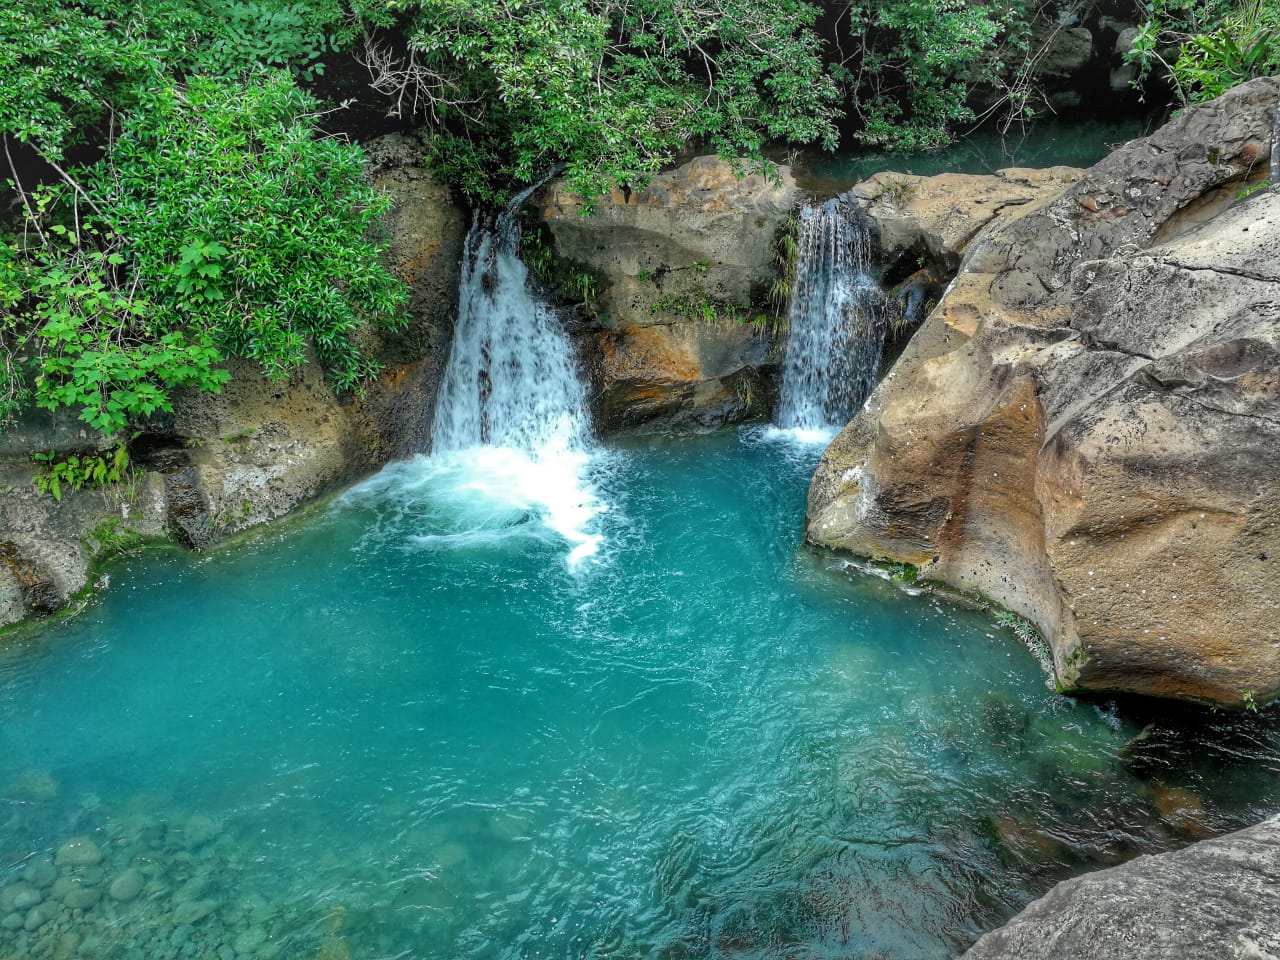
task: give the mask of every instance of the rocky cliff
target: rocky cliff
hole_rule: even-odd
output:
[[[392,268],[411,286],[410,322],[402,332],[367,336],[363,348],[385,366],[362,398],[337,397],[317,364],[307,363],[286,380],[271,382],[250,361],[232,361],[233,379],[220,394],[179,393],[173,414],[157,419],[130,445],[133,464],[127,481],[107,488],[69,493],[59,502],[35,489],[32,453],[52,450],[71,455],[103,446],[74,419],[34,412],[0,438],[0,626],[57,609],[89,584],[94,558],[141,539],[169,539],[185,546],[205,547],[234,532],[284,516],[394,459],[425,448],[436,385],[446,356],[455,308],[464,220],[449,191],[420,169],[421,145],[395,134],[369,144],[370,176],[396,200],[390,218]]]
[[[806,534],[817,545],[918,566],[922,578],[977,592],[1032,620],[1050,642],[1059,683],[1068,690],[1118,691],[1240,705],[1280,696],[1280,593],[1268,587],[1280,573],[1280,271],[1280,193],[1241,194],[1265,176],[1280,80],[1263,78],[1186,112],[1150,137],[1128,143],[1052,198],[1023,204],[985,228],[966,248],[957,278],[867,405],[826,451],[811,486]]]
[[[714,428],[760,410],[767,388],[758,371],[774,362],[774,326],[766,322],[770,285],[777,276],[775,240],[800,198],[788,168],[779,167],[774,178],[744,171],[715,157],[699,157],[668,173],[660,174],[643,190],[616,189],[589,209],[559,182],[546,190],[541,214],[554,239],[556,255],[595,281],[600,321],[588,334],[587,352],[598,361],[601,423],[607,429],[672,430]]]

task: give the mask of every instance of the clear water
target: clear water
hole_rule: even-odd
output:
[[[948,172],[987,175],[1005,167],[1043,167],[1059,165],[1088,167],[1105,157],[1113,148],[1149,132],[1159,123],[1140,117],[1097,119],[1070,116],[1039,119],[1001,134],[995,125],[986,124],[938,150],[891,152],[872,149],[844,150],[837,154],[804,153],[795,160],[795,174],[801,186],[821,196],[835,195],[879,172],[888,169],[927,177]]]
[[[857,413],[875,385],[887,324],[885,295],[874,276],[871,264],[871,238],[865,224],[856,218],[856,208],[843,197],[801,207],[798,217],[797,254],[776,422],[780,428],[830,438]]]
[[[1270,720],[1197,715],[1189,724],[1160,723],[1134,744],[1143,720],[1053,695],[1029,652],[982,617],[847,571],[798,543],[805,491],[817,452],[748,432],[616,447],[594,460],[592,480],[608,503],[600,554],[574,573],[562,562],[569,543],[538,514],[456,497],[458,478],[413,460],[289,528],[211,555],[153,552],[115,567],[109,592],[77,618],[10,641],[0,650],[0,904],[71,837],[91,837],[104,860],[60,873],[99,891],[132,864],[147,882],[137,899],[57,912],[34,929],[0,916],[0,956],[52,957],[70,935],[90,957],[513,958],[940,958],[952,955],[1064,875],[1258,819],[1280,807],[1280,740]]]

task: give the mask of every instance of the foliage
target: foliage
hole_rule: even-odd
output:
[[[62,457],[55,451],[33,454],[32,458],[41,468],[32,481],[40,491],[51,495],[59,502],[62,498],[64,490],[78,491],[85,487],[101,487],[120,482],[126,476],[129,466],[129,458],[125,444],[121,443],[105,453],[93,455],[87,454]]]
[[[846,55],[840,76],[848,87],[850,108],[862,122],[861,141],[894,149],[930,148],[949,142],[953,125],[976,119],[969,102],[970,89],[980,80],[991,81],[1026,61],[1031,12],[1021,0],[989,0],[973,3],[962,0],[848,0],[842,4],[841,34],[856,44]]]
[[[144,544],[143,537],[136,531],[123,524],[122,518],[117,516],[108,518],[96,526],[85,539],[85,544],[94,552],[98,561],[131,551]]]
[[[534,0],[518,4],[498,0],[407,0],[390,6],[409,12],[410,48],[402,57],[375,43],[365,53],[380,86],[402,110],[417,110],[434,125],[437,164],[471,195],[495,199],[513,183],[537,181],[557,162],[564,162],[569,183],[584,197],[596,197],[616,183],[636,184],[669,163],[690,140],[703,141],[725,156],[758,157],[766,140],[833,145],[836,88],[824,71],[813,26],[817,9],[799,0],[708,0],[697,6],[663,0]]]
[[[288,68],[307,78],[322,71],[321,55],[351,43],[357,30],[341,0],[129,0],[8,0],[0,6],[0,68],[6,80],[0,87],[0,130],[16,141],[31,144],[48,158],[59,160],[67,147],[88,139],[104,116],[137,108],[139,93],[165,78],[178,79],[194,73],[233,77],[263,66]]]
[[[1280,73],[1280,8],[1271,0],[1149,0],[1147,20],[1142,24],[1127,57],[1139,67],[1139,83],[1158,67],[1173,84],[1183,105],[1215,98],[1233,86],[1253,78]]]
[[[774,254],[773,259],[777,274],[770,286],[769,296],[775,310],[779,315],[788,313],[799,261],[799,251],[798,238],[800,226],[798,217],[793,214],[783,222],[774,240]]]
[[[279,71],[235,83],[197,77],[138,90],[136,110],[122,117],[112,151],[90,167],[69,170],[64,183],[25,192],[24,233],[4,245],[0,270],[16,280],[0,290],[0,363],[0,415],[28,399],[47,409],[72,408],[90,425],[111,437],[132,421],[169,408],[172,388],[185,386],[218,391],[229,375],[216,365],[231,354],[256,359],[273,379],[285,375],[314,349],[340,389],[353,389],[376,368],[360,354],[351,336],[365,321],[390,326],[400,322],[404,291],[382,264],[386,244],[369,237],[388,205],[362,178],[360,150],[315,133],[316,102]]]

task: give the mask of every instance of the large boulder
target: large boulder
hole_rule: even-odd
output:
[[[393,459],[426,449],[436,386],[445,361],[456,302],[465,217],[448,192],[421,169],[422,145],[415,140],[395,134],[369,145],[370,175],[395,201],[388,222],[391,268],[410,285],[409,322],[403,332],[364,334],[361,348],[384,364],[382,374],[366,387],[363,397],[337,396],[317,363],[307,362],[282,381],[269,381],[258,366],[246,361],[231,361],[232,380],[219,395],[177,391],[173,414],[156,418],[130,446],[132,463],[127,481],[97,490],[65,492],[60,502],[34,488],[32,453],[54,450],[63,455],[101,452],[107,444],[72,418],[32,412],[0,436],[0,626],[55,610],[90,585],[95,558],[143,540],[169,539],[189,547],[207,547],[227,535],[289,514]]]
[[[593,355],[603,358],[596,374],[601,386],[603,424],[608,429],[707,429],[738,419],[757,408],[748,385],[761,379],[755,371],[772,362],[775,325],[763,322],[770,312],[770,287],[778,275],[776,242],[801,196],[786,166],[770,177],[713,157],[699,157],[668,173],[657,175],[643,190],[616,189],[590,206],[559,181],[546,189],[541,211],[560,260],[593,279],[599,321],[591,334]]]
[[[1202,841],[1178,852],[1141,857],[1120,866],[1064,881],[999,929],[983,936],[964,956],[964,960],[1126,960],[1255,960],[1280,955],[1280,817],[1220,838]]]
[[[1266,588],[1280,573],[1280,314],[1280,195],[1271,192],[1240,201],[1241,189],[1264,173],[1280,81],[1268,78],[1246,84],[1112,154],[1057,197],[1025,205],[970,242],[957,279],[865,407],[827,450],[811,485],[806,534],[816,544],[918,566],[921,577],[979,593],[1031,620],[1048,639],[1061,688],[1187,698],[1239,706],[1280,696],[1280,592]]]
[[[1084,173],[1076,168],[1060,166],[1042,169],[1007,168],[990,175],[947,173],[926,177],[891,171],[877,173],[849,190],[863,212],[875,222],[879,235],[881,266],[888,277],[907,275],[913,267],[931,266],[936,273],[951,276],[958,268],[964,250],[983,228],[1026,205],[1055,196]]]

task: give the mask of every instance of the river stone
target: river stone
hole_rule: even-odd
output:
[[[81,935],[74,931],[68,931],[60,936],[54,945],[53,960],[71,960],[78,955],[81,944]]]
[[[34,907],[27,913],[24,924],[24,929],[29,932],[39,929],[52,919],[55,912],[51,905],[43,903]]]
[[[51,886],[58,877],[58,872],[51,857],[46,855],[32,859],[24,868],[22,872],[22,878],[34,887],[40,889],[45,889]]]
[[[32,888],[24,886],[15,890],[10,899],[13,908],[19,911],[26,911],[42,902],[44,898],[41,892]]]
[[[189,901],[178,904],[172,915],[174,926],[194,925],[208,916],[218,908],[218,902],[212,899]]]
[[[101,892],[93,887],[87,886],[75,879],[63,875],[50,887],[50,896],[66,905],[69,909],[87,909],[95,905],[101,898]]]
[[[145,880],[141,871],[136,868],[130,868],[116,878],[111,884],[108,891],[110,897],[114,900],[125,903],[132,901],[140,894],[145,884]]]
[[[66,842],[56,853],[55,862],[58,868],[78,868],[94,866],[102,860],[102,854],[97,844],[91,839],[87,837],[78,837]]]
[[[183,844],[189,850],[196,850],[216,838],[222,832],[222,827],[217,821],[210,817],[202,815],[193,815],[186,820],[182,829]]]
[[[5,916],[0,921],[0,925],[6,929],[11,930],[16,930],[21,929],[24,923],[24,917],[16,911]]]
[[[1064,690],[1130,693],[1243,706],[1280,697],[1280,590],[1280,499],[1280,193],[1270,191],[1239,201],[1242,186],[1265,175],[1280,79],[1264,77],[1189,109],[1154,134],[1118,149],[1057,196],[1025,205],[969,242],[960,273],[863,409],[825,451],[810,488],[805,536],[818,545],[919,567],[918,584],[936,581],[983,595],[1035,623],[1050,645],[1058,683]]]
[[[236,954],[247,956],[255,954],[266,941],[267,937],[266,931],[259,927],[251,927],[238,935],[235,939],[233,946]]]
[[[1280,821],[1279,817],[1220,838],[1203,841],[1177,852],[1138,858],[1126,864],[1062,882],[1000,929],[984,935],[963,960],[1167,960],[1259,960],[1280,955]]]

